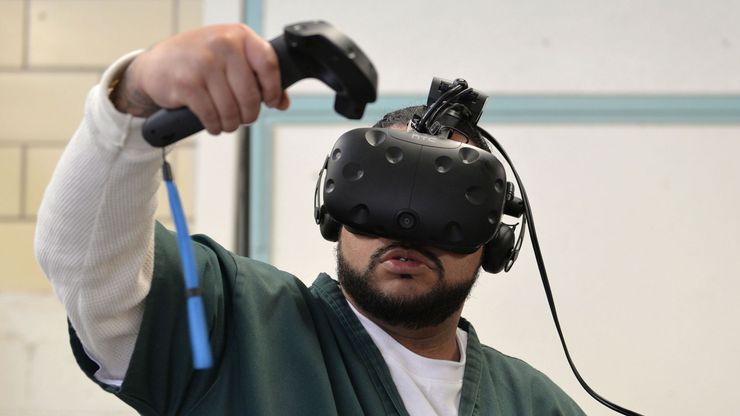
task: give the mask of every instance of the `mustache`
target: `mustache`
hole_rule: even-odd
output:
[[[370,271],[380,264],[380,259],[389,251],[399,248],[413,250],[417,252],[432,261],[440,274],[444,273],[444,267],[440,259],[432,252],[422,247],[418,247],[404,242],[400,242],[396,243],[392,243],[378,249],[371,255],[368,267]]]

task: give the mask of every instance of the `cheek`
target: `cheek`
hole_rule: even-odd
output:
[[[482,258],[482,250],[472,254],[463,256],[452,255],[442,260],[448,275],[456,280],[468,278],[475,273],[477,269],[481,266]]]
[[[373,239],[365,238],[356,236],[342,229],[339,245],[339,249],[347,263],[354,269],[359,271],[367,268],[369,262],[369,258],[376,249],[373,243]]]

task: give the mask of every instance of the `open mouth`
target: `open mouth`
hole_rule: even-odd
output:
[[[434,263],[429,259],[428,259],[420,253],[414,250],[399,248],[388,251],[381,259],[381,262],[386,261],[390,261],[401,266],[407,267],[426,266],[432,270],[434,267]]]
[[[425,275],[430,272],[438,269],[434,261],[416,250],[400,247],[396,247],[383,254],[379,260],[379,264],[387,271],[405,280],[415,280],[421,275]]]

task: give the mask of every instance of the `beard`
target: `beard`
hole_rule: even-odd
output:
[[[409,329],[419,329],[439,325],[461,308],[468,297],[479,275],[479,268],[470,276],[459,283],[451,284],[444,280],[445,271],[441,262],[433,253],[423,249],[413,248],[434,262],[436,266],[437,281],[430,291],[424,294],[408,296],[395,296],[384,293],[375,284],[374,275],[382,256],[390,250],[401,247],[410,248],[401,244],[393,244],[380,248],[371,256],[367,268],[363,271],[354,270],[342,255],[341,239],[337,248],[337,272],[340,285],[365,312],[389,325],[403,327]],[[401,278],[414,278],[408,275]]]

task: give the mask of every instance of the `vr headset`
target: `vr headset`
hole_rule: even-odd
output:
[[[337,141],[326,158],[316,185],[314,201],[314,215],[323,237],[330,241],[337,241],[342,226],[354,233],[388,238],[420,246],[433,246],[452,252],[469,254],[484,246],[483,269],[496,274],[503,269],[509,270],[518,253],[515,247],[515,226],[501,223],[502,215],[520,217],[524,210],[522,199],[514,197],[514,185],[507,181],[504,166],[490,151],[491,147],[480,134],[478,124],[487,96],[471,88],[461,78],[452,82],[434,77],[424,114],[412,117],[408,131],[391,128],[359,128],[344,133]],[[449,139],[456,131],[481,147]]]

